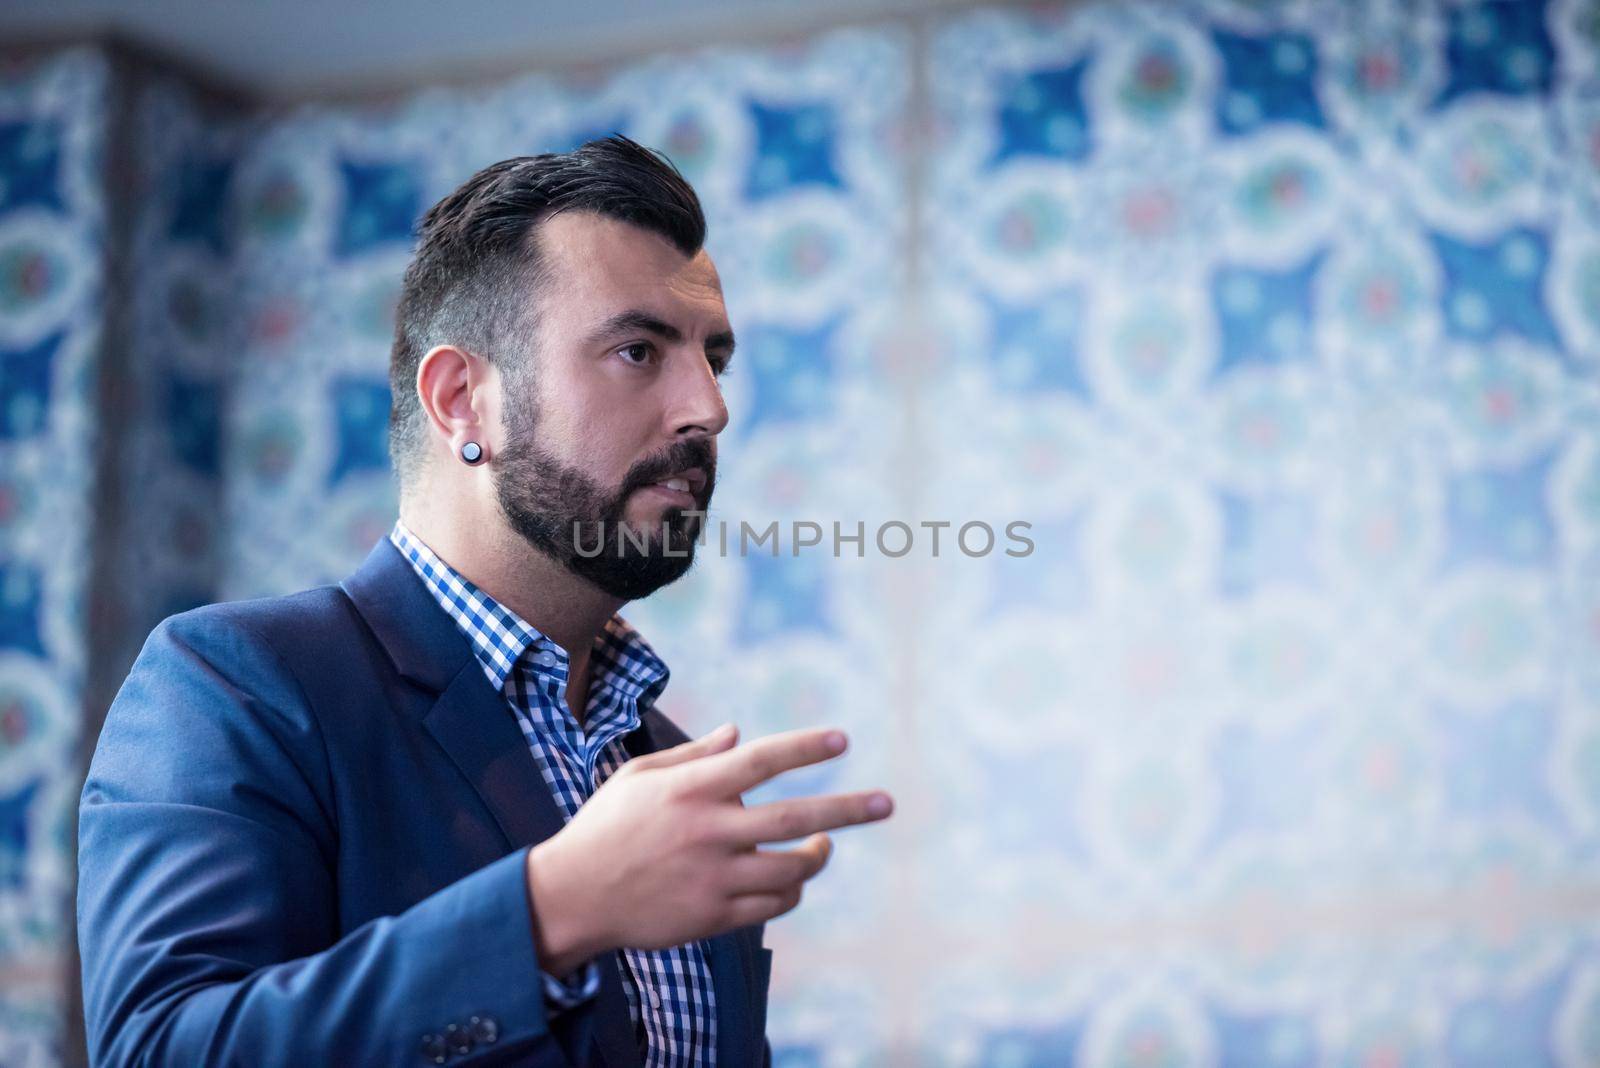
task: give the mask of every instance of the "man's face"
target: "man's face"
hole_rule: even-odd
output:
[[[616,597],[635,600],[680,577],[689,569],[701,520],[684,512],[704,512],[713,493],[717,436],[728,421],[717,377],[731,356],[733,343],[716,271],[704,251],[687,258],[664,237],[589,213],[560,213],[543,223],[539,235],[548,280],[537,295],[539,328],[523,369],[513,369],[502,378],[505,442],[491,459],[498,498],[509,522],[530,544]]]

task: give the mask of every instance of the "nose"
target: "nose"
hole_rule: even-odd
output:
[[[708,361],[702,357],[680,361],[681,372],[673,377],[673,395],[669,418],[670,429],[674,437],[680,438],[699,435],[716,437],[728,424],[729,415],[720,387]]]

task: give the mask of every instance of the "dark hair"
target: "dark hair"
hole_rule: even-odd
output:
[[[536,229],[540,222],[563,210],[591,211],[663,236],[688,256],[703,246],[706,226],[701,204],[691,186],[665,156],[618,134],[586,143],[569,152],[511,158],[485,167],[432,207],[419,221],[417,249],[405,273],[398,303],[390,366],[391,406],[389,436],[391,457],[403,487],[425,455],[426,426],[414,385],[422,356],[439,344],[456,344],[493,362],[508,359],[507,369],[525,371],[535,325],[533,293],[544,277]]]

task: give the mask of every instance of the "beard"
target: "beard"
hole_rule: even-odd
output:
[[[640,531],[623,519],[627,501],[634,492],[686,468],[699,467],[707,474],[696,508],[704,513],[714,489],[715,461],[710,438],[688,439],[633,465],[613,493],[581,471],[556,459],[536,441],[530,419],[520,412],[508,420],[508,442],[490,462],[499,503],[509,523],[533,548],[608,594],[626,600],[640,599],[683,576],[692,566],[694,549],[704,518],[678,506],[666,510],[659,522]]]

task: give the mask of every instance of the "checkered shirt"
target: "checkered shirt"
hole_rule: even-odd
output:
[[[492,687],[503,694],[528,742],[548,788],[567,821],[608,776],[628,758],[623,738],[641,724],[641,709],[648,709],[669,680],[668,668],[620,615],[614,615],[596,638],[591,654],[591,680],[584,726],[570,713],[565,696],[569,657],[561,647],[445,564],[399,521],[389,537],[467,638]],[[619,968],[646,1068],[698,1068],[715,1064],[716,1032],[714,992],[703,941],[659,951],[618,950]],[[545,999],[554,1011],[575,1006],[597,993],[601,974],[593,961],[563,981],[541,971]]]

